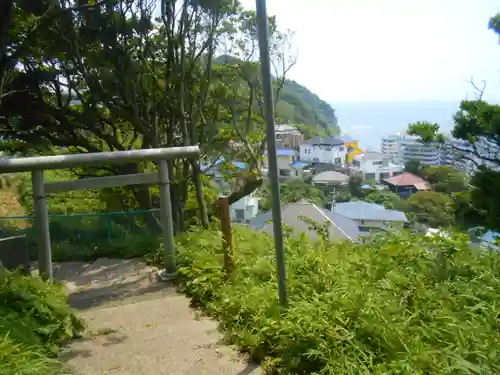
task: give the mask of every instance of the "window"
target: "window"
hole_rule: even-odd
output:
[[[344,147],[342,145],[340,148],[339,146],[339,151],[342,152],[344,151]]]
[[[372,164],[375,165],[381,165],[384,163],[381,161],[373,161]]]
[[[356,160],[353,160],[352,162],[353,166],[360,167],[360,161]]]
[[[368,233],[370,232],[370,228],[369,227],[359,226],[359,232],[364,233]]]
[[[282,176],[290,176],[290,170],[286,169],[280,169],[279,171],[279,175]]]
[[[330,147],[326,147],[325,149],[326,151],[330,151],[333,149]]]
[[[340,158],[335,158],[334,163],[337,164],[341,164],[341,160],[343,159]]]
[[[243,209],[235,209],[235,217],[236,221],[244,221],[245,219],[245,210]]]
[[[375,177],[375,173],[366,173],[365,176],[365,180],[375,180],[376,176]]]

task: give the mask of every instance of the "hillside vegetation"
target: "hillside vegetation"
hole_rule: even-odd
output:
[[[286,80],[284,84],[279,98],[280,100],[277,104],[277,114],[282,123],[305,124],[312,126],[317,125],[320,129],[324,130],[331,135],[340,135],[340,129],[337,118],[335,114],[335,110],[330,105],[308,89],[295,81],[291,80]]]
[[[492,375],[500,373],[500,333],[498,329],[498,315],[500,311],[496,303],[500,297],[500,252],[479,253],[471,250],[464,238],[443,239],[404,234],[376,237],[367,244],[314,242],[303,237],[287,238],[285,252],[290,300],[287,309],[280,309],[277,300],[275,262],[272,238],[238,226],[234,231],[236,272],[229,282],[222,271],[221,237],[217,230],[203,231],[195,228],[180,238],[178,246],[182,289],[208,314],[218,319],[228,338],[256,360],[264,360],[268,369],[281,374],[350,374],[354,375],[439,374],[457,375],[472,374]],[[158,250],[153,261],[160,262],[163,252]]]
[[[298,124],[311,130],[316,133],[323,134],[337,135],[341,133],[335,111],[330,104],[323,100],[317,95],[304,86],[295,81],[287,79],[284,77],[274,77],[274,82],[275,94],[280,95],[276,104],[276,114],[277,122],[287,124]],[[220,66],[228,65],[235,67],[243,67],[249,63],[233,56],[224,55],[214,59],[214,62]],[[260,79],[260,71],[254,70],[255,76],[253,77],[256,81]],[[240,79],[241,84],[245,83],[245,79]],[[282,83],[282,87],[278,91],[277,88]],[[285,79],[281,82],[280,79]]]
[[[84,326],[73,314],[70,310],[66,295],[62,286],[45,282],[38,278],[22,276],[0,270],[0,375],[58,375],[69,374],[57,359],[60,345],[83,331]]]

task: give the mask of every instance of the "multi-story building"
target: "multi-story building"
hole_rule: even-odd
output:
[[[316,136],[304,141],[300,146],[300,161],[305,162],[314,163],[329,164],[341,167],[345,166],[347,158],[347,149],[343,140],[330,136]]]
[[[426,165],[437,165],[441,164],[441,152],[440,148],[434,145],[423,144],[419,141],[419,137],[399,133],[395,135],[390,135],[382,139],[381,146],[381,152],[385,155],[389,157],[391,161],[397,164],[404,164],[411,160],[417,160]]]
[[[354,156],[350,169],[352,174],[357,174],[362,176],[364,180],[375,180],[378,184],[384,179],[388,178],[403,172],[404,166],[399,164],[395,164],[390,161],[389,157],[381,153],[373,151],[367,151],[362,154]]]
[[[441,165],[450,165],[458,169],[467,173],[473,173],[480,166],[486,166],[494,170],[500,170],[500,167],[496,164],[488,161],[483,158],[500,159],[500,151],[493,145],[487,145],[480,142],[476,143],[475,150],[480,156],[473,154],[474,148],[470,143],[462,140],[449,140],[442,146]]]
[[[276,140],[276,144],[278,148],[298,148],[303,141],[304,137],[302,133],[295,127],[291,125],[281,124],[283,125],[276,125],[275,128]]]
[[[389,157],[394,162],[398,164],[403,164],[411,160],[417,160],[426,165],[449,165],[465,172],[472,173],[481,165],[497,170],[500,170],[499,166],[484,159],[485,158],[500,159],[500,150],[493,145],[486,144],[486,142],[477,142],[475,148],[479,156],[472,153],[474,147],[469,143],[463,140],[449,139],[443,144],[423,144],[418,137],[400,133],[388,136],[382,139],[381,146],[382,153]]]

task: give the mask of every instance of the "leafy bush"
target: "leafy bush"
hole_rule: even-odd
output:
[[[276,372],[299,374],[500,374],[500,334],[498,328],[500,285],[500,253],[481,253],[470,250],[465,238],[428,238],[412,234],[378,236],[364,244],[316,242],[303,238],[286,238],[287,278],[290,298],[288,308],[280,309],[277,301],[275,259],[271,238],[237,226],[234,230],[236,273],[229,282],[222,271],[221,238],[217,230],[204,231],[195,229],[178,239],[180,288],[210,315],[219,319],[227,337],[256,360],[267,358]],[[161,250],[154,259],[161,262]]]
[[[50,218],[50,224],[52,248],[52,256],[54,261],[90,261],[101,257],[118,258],[128,258],[141,257],[159,246],[160,239],[157,235],[153,235],[144,224],[142,212],[137,214],[100,216],[87,215],[75,216],[58,216]],[[0,236],[5,237],[23,233],[27,234],[27,241],[32,259],[37,259],[37,233],[31,228],[20,230],[13,225],[5,222],[6,226],[1,228]]]
[[[70,310],[66,295],[62,286],[45,282],[39,278],[23,276],[13,273],[2,271],[0,275],[0,374],[11,374],[28,375],[42,373],[46,375],[62,374],[62,368],[59,362],[52,358],[57,355],[61,344],[75,336],[83,330],[83,325]]]

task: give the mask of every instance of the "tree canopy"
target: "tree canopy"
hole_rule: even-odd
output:
[[[413,214],[415,220],[421,223],[426,224],[432,227],[446,227],[452,225],[454,220],[454,205],[453,200],[449,195],[433,191],[421,191],[412,195],[406,202],[408,207],[408,211]]]
[[[196,145],[200,147],[203,161],[210,162],[222,156],[227,160],[242,160],[249,168],[233,175],[234,188],[230,198],[231,203],[261,186],[260,168],[265,144],[263,97],[258,59],[258,44],[255,12],[243,9],[237,1],[102,0],[97,2],[88,0],[45,0],[34,3],[2,0],[0,10],[0,134],[2,150],[11,154],[24,155],[50,153],[79,153]],[[304,87],[285,78],[296,61],[291,49],[293,33],[279,31],[274,17],[269,17],[270,52],[274,73],[275,109],[280,111],[280,102],[290,105],[295,116],[289,119],[326,129],[337,124],[333,109]],[[182,223],[191,206],[186,204],[193,186],[201,221],[206,226],[208,222],[208,210],[203,201],[203,179],[198,160],[169,162],[174,216],[177,229],[182,229]],[[108,194],[106,199],[117,197],[130,203],[131,208],[150,209],[159,202],[154,190],[141,186],[121,189],[119,194]],[[72,172],[79,177],[138,173],[156,168],[153,162],[129,165],[79,169]]]
[[[463,192],[468,190],[468,181],[465,174],[450,166],[444,165],[442,166],[428,166],[422,169],[422,177],[433,186],[435,191],[445,193],[450,193]]]
[[[321,207],[325,206],[327,202],[327,198],[323,190],[313,186],[310,184],[300,179],[293,179],[280,183],[280,194],[281,204],[284,205],[290,203],[296,202],[302,199],[306,199],[311,202]],[[260,196],[262,199],[260,203],[263,210],[267,211],[271,209],[271,197],[269,189],[267,185],[264,185],[260,192]]]
[[[408,130],[410,134],[414,134],[420,136],[423,142],[431,142],[442,143],[447,142],[447,146],[460,158],[468,162],[472,167],[473,176],[470,182],[472,189],[470,196],[470,203],[474,208],[474,212],[479,212],[484,216],[487,226],[494,229],[500,230],[500,208],[497,197],[500,186],[500,105],[486,102],[483,98],[483,90],[474,85],[478,90],[476,99],[462,101],[457,112],[453,117],[454,127],[451,134],[453,138],[464,142],[461,146],[448,141],[447,137],[439,132],[439,125],[426,122],[420,122],[410,125]],[[488,27],[500,36],[500,13],[491,18]]]

